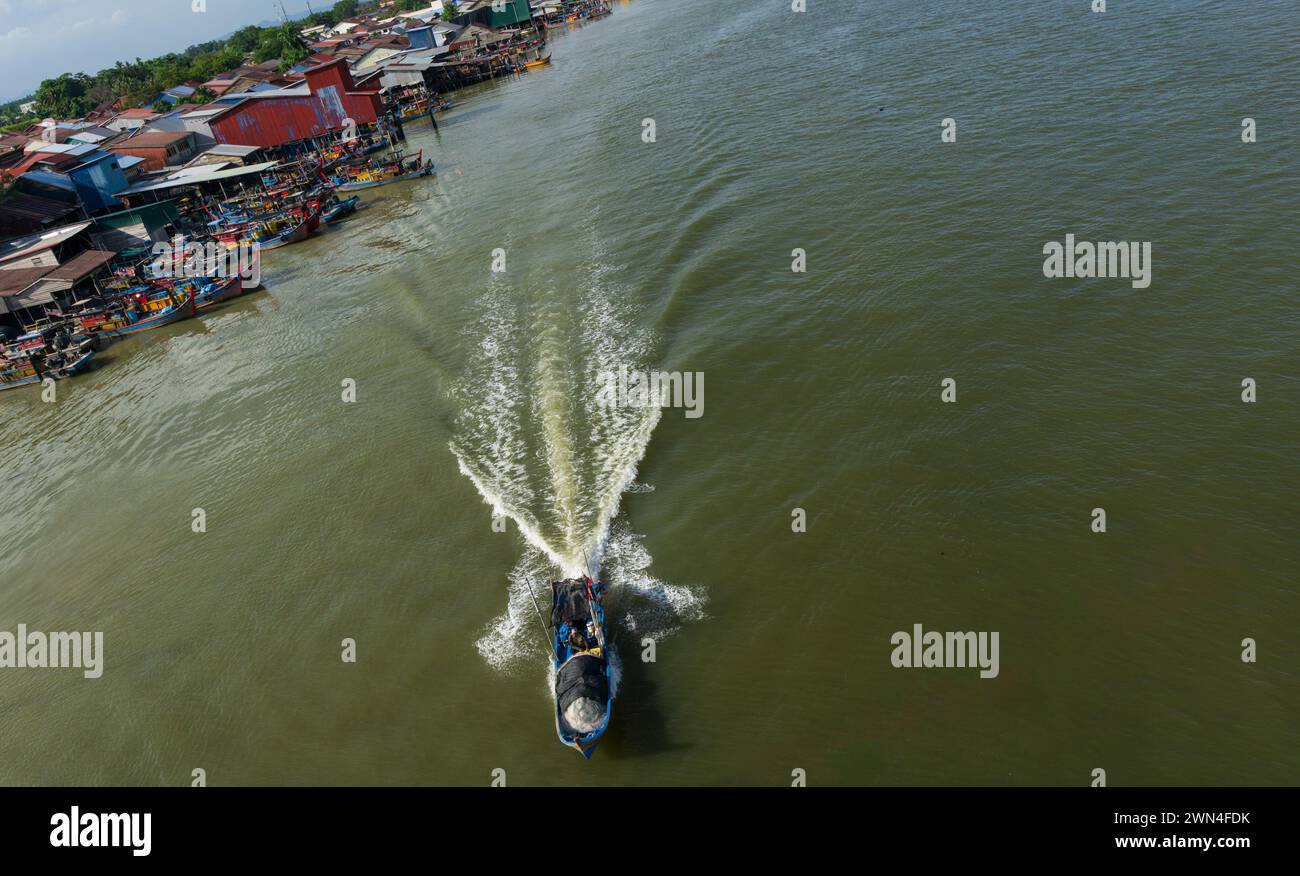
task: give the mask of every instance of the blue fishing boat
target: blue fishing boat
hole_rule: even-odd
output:
[[[261,252],[305,240],[310,233],[310,219],[293,221],[299,217],[289,217],[285,215],[278,215],[259,222],[256,226],[244,239],[256,245]],[[318,214],[314,214],[314,218],[319,219]]]
[[[360,200],[359,196],[352,197],[336,201],[325,208],[322,214],[323,220],[328,224],[341,220],[354,213]]]
[[[159,287],[142,291],[129,291],[107,305],[91,307],[73,314],[73,320],[76,327],[74,338],[78,340],[94,337],[113,338],[156,328],[193,317],[195,313],[195,295],[192,289],[182,292]]]
[[[414,158],[406,159],[399,155],[393,156],[393,160],[380,165],[372,165],[362,168],[349,168],[347,174],[332,177],[331,181],[336,191],[350,191],[369,188],[415,178],[428,176],[434,172],[433,161],[423,161],[421,149]]]
[[[377,173],[367,173],[346,181],[342,180],[337,181],[335,187],[337,191],[351,191],[365,189],[416,178],[428,176],[433,172],[433,166],[431,162],[418,169],[388,176]]]
[[[47,378],[59,380],[75,375],[86,368],[95,354],[92,341],[87,340],[47,354],[12,357],[6,356],[0,357],[0,390],[40,383]]]
[[[609,723],[612,707],[613,688],[604,609],[601,603],[606,586],[587,578],[552,581],[551,639],[554,680],[556,732],[561,742],[590,758]]]
[[[194,293],[195,307],[200,310],[210,307],[243,294],[244,290],[241,277],[237,275],[229,278],[222,277],[210,278],[194,284],[195,288]]]
[[[62,376],[72,376],[79,373],[87,368],[95,353],[93,346],[88,343],[80,348],[75,354],[70,354],[66,363],[61,368]]]

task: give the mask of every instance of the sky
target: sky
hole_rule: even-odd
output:
[[[0,103],[33,93],[42,80],[67,72],[94,73],[119,61],[153,57],[223,36],[247,25],[279,20],[278,0],[0,0]],[[282,0],[290,17],[306,12],[307,0]],[[332,5],[332,0],[312,0],[312,8],[320,11]]]

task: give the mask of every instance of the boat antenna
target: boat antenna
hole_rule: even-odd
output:
[[[552,649],[548,628],[544,620],[532,589],[530,580],[526,579],[525,582],[529,592],[530,597],[540,622],[542,626],[547,652],[550,653]]]
[[[591,567],[586,554],[585,548],[582,549],[585,564],[587,571],[587,578],[590,583],[590,587],[584,588],[584,595],[588,604],[589,613],[596,635],[598,643],[603,653],[606,649],[604,633],[600,624],[597,620],[593,602],[592,591],[596,583],[592,577],[590,571]]]

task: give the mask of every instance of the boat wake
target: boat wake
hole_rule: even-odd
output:
[[[597,256],[579,268],[578,300],[561,302],[553,289],[534,297],[496,278],[481,299],[476,353],[452,394],[460,409],[451,446],[461,472],[469,478],[494,514],[512,521],[524,540],[524,552],[509,575],[509,597],[503,613],[490,622],[475,646],[490,665],[503,671],[527,655],[535,660],[541,649],[536,630],[538,621],[528,592],[530,582],[544,613],[549,605],[549,581],[582,576],[589,561],[592,574],[609,584],[607,609],[613,638],[620,630],[657,639],[673,634],[683,621],[702,618],[705,597],[699,589],[659,581],[650,571],[652,561],[640,538],[618,512],[622,494],[652,489],[636,482],[637,469],[661,414],[658,408],[607,407],[598,403],[599,374],[623,367],[637,368],[649,358],[652,338],[637,334],[625,310],[631,295],[618,285],[613,271]]]

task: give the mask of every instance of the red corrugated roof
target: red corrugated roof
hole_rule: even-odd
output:
[[[7,170],[14,176],[20,176],[28,171],[37,164],[43,162],[59,167],[65,165],[76,163],[80,163],[81,159],[75,156],[65,153],[53,153],[37,151],[28,154],[24,159]]]

